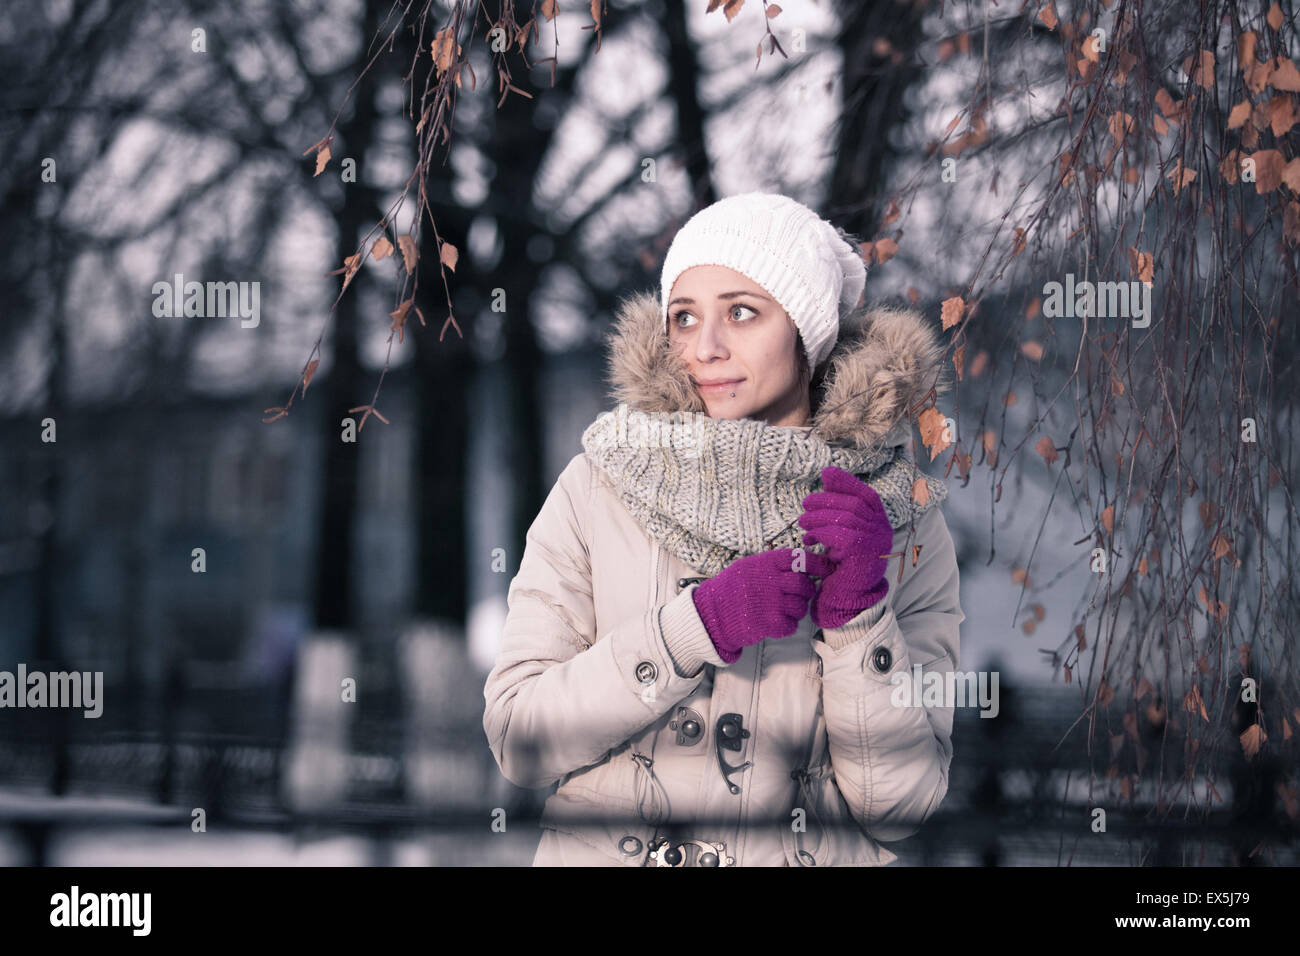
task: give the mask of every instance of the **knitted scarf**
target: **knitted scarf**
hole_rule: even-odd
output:
[[[713,576],[739,557],[771,549],[801,547],[804,530],[797,522],[804,496],[821,488],[820,470],[831,464],[859,477],[879,494],[892,528],[899,529],[947,497],[944,483],[919,471],[906,444],[901,441],[876,450],[830,444],[807,428],[775,426],[754,419],[717,419],[700,412],[641,412],[621,403],[614,412],[602,412],[581,436],[584,450],[607,479],[619,499],[646,533],[702,575]],[[916,479],[923,478],[928,494],[913,495]],[[889,439],[905,438],[907,432],[896,430]]]

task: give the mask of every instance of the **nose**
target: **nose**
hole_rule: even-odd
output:
[[[711,320],[702,320],[696,343],[696,359],[701,364],[709,362],[716,358],[724,359],[730,356],[723,339],[722,324]]]

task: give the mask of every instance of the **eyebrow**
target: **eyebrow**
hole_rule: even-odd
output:
[[[772,301],[769,297],[756,293],[742,290],[724,293],[720,293],[715,297],[722,300],[733,299],[742,296],[750,296],[761,300],[770,302]],[[679,296],[671,300],[668,304],[669,308],[677,304],[695,304],[693,299],[686,297]]]

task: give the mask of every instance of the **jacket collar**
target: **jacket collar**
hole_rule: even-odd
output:
[[[814,410],[811,432],[827,442],[867,449],[908,442],[912,420],[932,388],[940,395],[951,386],[938,339],[921,312],[908,307],[861,307],[842,321],[837,342],[810,384]],[[620,302],[609,346],[607,378],[615,400],[647,413],[679,411],[706,412],[706,407],[689,378],[684,362],[670,348],[661,322],[657,295],[641,291]]]

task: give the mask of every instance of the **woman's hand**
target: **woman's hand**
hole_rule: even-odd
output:
[[[889,590],[885,575],[889,553],[893,546],[893,530],[877,493],[871,487],[840,468],[829,466],[822,470],[823,491],[810,494],[801,501],[806,511],[797,520],[807,532],[803,539],[805,545],[822,543],[834,568],[823,580],[809,608],[814,622],[820,628],[838,628],[883,599]]]
[[[808,553],[803,567],[796,571],[793,549],[785,548],[748,555],[733,562],[717,575],[699,584],[693,594],[694,602],[711,640],[724,662],[733,663],[739,658],[744,646],[758,643],[768,637],[787,637],[797,630],[799,621],[807,615],[810,601],[817,591],[812,577],[831,573],[832,563],[824,554]]]

